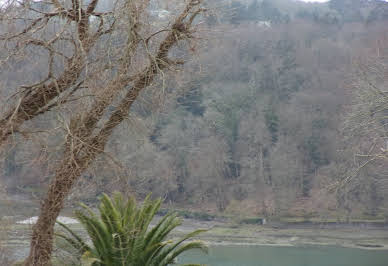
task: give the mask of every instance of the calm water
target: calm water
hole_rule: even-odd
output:
[[[179,259],[179,263],[200,263],[212,266],[388,266],[388,251],[376,251],[330,247],[274,247],[252,246],[216,246],[210,248],[208,255],[194,251],[184,255],[185,256]]]

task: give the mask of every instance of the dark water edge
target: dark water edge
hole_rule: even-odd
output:
[[[179,259],[179,263],[199,263],[211,266],[388,266],[388,251],[366,250],[347,248],[320,246],[281,247],[259,246],[213,246],[209,248],[209,254],[207,255],[197,251],[191,251],[183,255]]]

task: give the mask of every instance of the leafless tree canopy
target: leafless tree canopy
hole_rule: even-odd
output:
[[[170,23],[164,23],[150,15],[150,1],[123,0],[114,2],[107,10],[99,10],[99,0],[84,1],[78,0],[67,1],[53,0],[51,1],[18,1],[6,3],[1,14],[1,31],[0,40],[6,52],[1,57],[1,66],[5,68],[9,62],[36,64],[39,69],[33,83],[19,84],[15,87],[8,88],[9,104],[1,111],[0,126],[0,145],[4,145],[12,135],[19,133],[26,137],[30,133],[24,126],[27,121],[31,120],[48,111],[61,110],[69,114],[63,122],[66,137],[62,160],[57,169],[47,195],[42,204],[39,219],[33,230],[30,255],[25,265],[48,265],[51,257],[54,225],[67,195],[78,178],[105,148],[107,142],[114,129],[126,119],[132,105],[142,90],[151,85],[159,75],[183,65],[184,61],[171,55],[172,49],[183,41],[193,41],[196,30],[193,24],[197,16],[204,11],[199,0],[192,0],[178,4],[176,12]],[[107,111],[114,103],[114,112]]]
[[[388,79],[387,55],[386,42],[379,42],[374,52],[368,55],[368,57],[356,61],[354,65],[355,70],[348,86],[350,90],[351,101],[347,109],[344,132],[347,138],[359,141],[359,145],[354,145],[354,155],[355,171],[346,178],[344,182],[349,182],[359,174],[366,166],[373,165],[377,171],[383,165],[387,166],[388,160],[388,93],[387,89]]]

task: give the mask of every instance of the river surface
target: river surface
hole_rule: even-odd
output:
[[[179,259],[179,263],[199,263],[211,266],[388,266],[388,251],[367,250],[346,248],[318,246],[290,247],[249,246],[214,246],[209,248],[209,254],[207,255],[197,251],[188,252]]]

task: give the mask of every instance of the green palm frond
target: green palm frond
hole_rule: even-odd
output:
[[[87,251],[90,251],[91,249],[89,245],[79,236],[72,230],[66,225],[58,221],[55,222],[62,227],[71,237],[69,237],[65,235],[60,233],[56,233],[55,235],[63,239],[71,245],[74,249],[78,250],[82,254]]]
[[[64,224],[58,223],[64,230],[68,234],[56,234],[67,242],[74,248],[81,252],[80,261],[82,265],[98,266],[102,265],[111,266],[163,266],[172,264],[179,255],[188,250],[197,249],[206,252],[207,248],[202,241],[187,241],[205,230],[197,230],[183,237],[176,241],[168,240],[168,237],[172,230],[181,224],[181,220],[176,213],[169,213],[160,219],[154,227],[150,228],[151,222],[155,216],[161,205],[161,199],[152,200],[150,195],[148,195],[141,206],[137,206],[136,202],[134,198],[124,199],[123,195],[115,192],[112,198],[105,194],[102,195],[98,209],[99,215],[85,205],[81,203],[82,211],[76,211],[75,215],[78,220],[85,229],[93,245],[88,245],[81,237]]]
[[[177,256],[178,256],[185,251],[192,249],[199,249],[205,252],[207,252],[207,248],[202,241],[193,241],[186,243],[182,243],[185,241],[201,233],[207,231],[205,230],[197,230],[193,232],[189,234],[188,234],[173,244],[168,246],[167,248],[160,253],[156,259],[162,263],[158,264],[154,264],[157,265],[167,265],[172,263]]]

